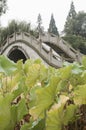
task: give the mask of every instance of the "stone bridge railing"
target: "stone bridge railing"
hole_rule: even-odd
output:
[[[12,45],[13,44],[17,43],[19,40],[19,42],[23,42],[26,45],[30,47],[34,50],[35,50],[42,59],[50,65],[56,67],[56,68],[61,67],[62,67],[63,61],[64,60],[63,57],[62,58],[59,54],[53,53],[55,52],[51,46],[48,50],[46,46],[45,47],[43,42],[49,42],[59,47],[60,48],[66,53],[74,60],[76,60],[80,62],[81,60],[81,55],[79,56],[76,50],[75,50],[71,47],[67,45],[66,46],[65,40],[64,42],[61,38],[59,41],[57,37],[52,37],[48,35],[49,34],[40,37],[40,39],[37,39],[33,36],[28,33],[21,33],[17,32],[19,33],[15,33],[9,36],[4,42],[0,48],[0,54],[4,54],[4,53],[7,48],[8,47]],[[78,60],[76,56],[78,55]],[[22,47],[22,44],[21,45]]]
[[[81,62],[82,55],[83,54],[79,53],[80,52],[76,50],[66,42],[66,41],[59,37],[54,35],[52,36],[51,34],[47,33],[43,34],[45,35],[40,35],[40,37],[41,41],[46,43],[47,42],[48,42],[54,45],[58,48],[62,50],[63,52],[64,53],[70,57],[70,59],[73,59],[75,61]]]
[[[63,61],[59,55],[57,55],[53,54],[53,50],[54,51],[51,47],[49,51],[44,45],[43,47],[43,44],[38,40],[34,37],[27,33],[15,33],[13,34],[6,39],[6,42],[5,40],[3,44],[0,48],[0,54],[4,54],[4,53],[8,46],[12,46],[10,45],[17,43],[18,41],[22,42],[26,45],[27,45],[36,51],[43,60],[50,65],[56,67],[56,68],[61,67],[62,67],[62,65]]]

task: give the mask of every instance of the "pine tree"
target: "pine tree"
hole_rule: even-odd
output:
[[[39,14],[37,19],[38,27],[39,32],[41,27],[42,21],[42,19],[40,14]]]
[[[73,2],[72,0],[70,7],[70,8],[66,21],[64,29],[64,32],[67,34],[73,34],[74,32],[73,31],[74,25],[76,18],[77,12],[76,14],[75,7]]]
[[[38,32],[42,34],[44,30],[43,26],[42,25],[42,21],[41,14],[39,12],[37,19],[37,25],[38,23],[37,28]]]
[[[76,17],[76,13],[75,8],[73,1],[71,3],[69,14],[70,19],[72,19]]]
[[[56,35],[59,35],[55,22],[55,20],[53,14],[51,14],[51,18],[48,31],[50,33],[52,33]]]

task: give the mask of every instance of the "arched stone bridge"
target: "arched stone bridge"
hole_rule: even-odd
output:
[[[12,60],[15,62],[20,59],[24,59],[22,60],[24,61],[29,58],[34,59],[40,58],[46,63],[52,66],[57,68],[62,66],[64,60],[71,62],[76,61],[81,62],[81,60],[82,54],[77,51],[68,44],[62,39],[58,37],[51,34],[45,33],[44,35],[40,35],[38,39],[37,39],[28,33],[24,32],[19,32],[11,35],[6,39],[0,48],[0,54],[6,55],[7,56]]]

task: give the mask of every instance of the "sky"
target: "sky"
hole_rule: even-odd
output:
[[[69,11],[70,9],[70,5],[72,0],[7,0],[7,4],[8,8],[7,12],[3,15],[1,17],[1,25],[3,26],[7,26],[10,21],[14,19],[20,21],[24,20],[25,21],[32,24],[30,25],[33,27],[35,27],[37,24],[37,18],[39,13],[41,14],[42,22],[42,27],[43,25],[46,31],[48,29],[51,16],[52,12],[53,13],[55,21],[57,27],[59,32],[60,32],[64,29],[64,25]],[[86,0],[73,0],[76,12],[81,11],[85,11],[86,13]]]

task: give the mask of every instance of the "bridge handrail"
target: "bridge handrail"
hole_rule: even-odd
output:
[[[74,53],[77,53],[77,49],[76,51],[72,46],[68,44],[68,42],[62,39],[63,43],[69,47]]]
[[[62,40],[64,44],[68,47],[70,48],[68,49],[70,49],[75,53],[77,53],[77,50],[76,50],[67,43],[66,41],[59,37],[54,34],[50,33],[44,33],[47,34],[52,37],[53,35],[56,39],[57,36],[60,40]],[[14,33],[8,36],[7,38],[12,38],[13,36],[17,34],[18,35],[22,33],[27,36],[30,37],[31,37],[35,40],[37,41],[37,39],[29,33],[25,32],[14,32]],[[4,46],[7,41],[7,39],[2,43],[2,46]]]
[[[58,38],[59,42],[61,39],[64,45],[65,45],[75,53],[77,53],[77,50],[76,50],[70,45],[69,44],[67,41],[63,40],[60,36],[50,33],[47,33],[43,36],[46,36],[46,34],[50,37],[48,38],[52,38],[52,37],[57,39]]]
[[[41,44],[42,45],[42,48],[41,49],[42,49],[41,51],[38,48],[34,46],[34,44],[31,45],[39,52],[40,55],[42,55],[46,61],[46,59],[49,64],[53,64],[53,65],[60,67],[62,63],[62,61],[61,60],[58,60],[58,57],[57,57],[52,52],[51,50],[48,51],[47,48],[45,52],[45,49],[44,46]],[[8,37],[8,40],[6,40],[8,42],[5,46],[3,46],[4,48],[2,48],[2,54],[4,50],[3,49],[5,49],[8,46],[8,43],[10,46],[11,42],[14,42],[15,40],[21,40],[22,39],[22,35],[24,37],[24,35],[28,35],[28,38],[30,38],[31,37],[33,42],[34,42],[33,40],[35,40],[36,42],[39,43],[39,41],[35,38],[34,37],[27,33],[23,33],[23,34],[19,32],[17,32],[13,34]],[[55,63],[52,63],[52,60],[54,60],[56,62],[57,61],[58,64],[56,65]],[[19,37],[19,39],[17,39],[17,35],[21,36],[21,37]],[[40,46],[40,44],[37,44],[38,46]],[[10,41],[11,38],[14,38]],[[46,51],[49,53],[46,53]],[[58,64],[60,63],[60,66]],[[44,51],[42,52],[43,49]],[[25,40],[24,38],[23,40]],[[52,59],[51,61],[50,59]],[[44,57],[43,54],[44,54]],[[46,57],[46,56],[48,56]],[[59,58],[59,59],[61,59]],[[10,43],[10,44],[9,43]],[[52,49],[53,50],[53,49]],[[47,55],[46,55],[47,54]],[[56,59],[56,60],[55,60]],[[59,62],[59,63],[58,62]]]
[[[52,37],[53,35],[53,37],[61,39],[65,45],[67,45],[72,51],[73,49],[73,52],[77,53],[77,50],[76,50],[66,41],[59,36],[52,33],[46,33]]]
[[[78,50],[76,50],[72,46],[68,44],[69,43],[62,39],[62,38],[54,35],[54,37],[52,37],[49,33],[46,33],[45,35],[40,36],[41,39],[43,42],[48,42],[47,40],[49,40],[49,42],[51,42],[52,44],[55,44],[56,46],[60,47],[61,50],[63,50],[68,56],[71,57],[72,59],[77,60],[77,56],[76,55],[78,55],[78,61],[81,62],[81,58],[83,54],[80,53],[79,55],[78,55]],[[54,39],[54,42],[52,38],[56,38]],[[62,43],[60,44],[60,42]],[[65,46],[63,46],[64,44]],[[58,42],[59,42],[59,43]],[[58,44],[57,43],[58,43]],[[79,58],[80,57],[80,58]]]
[[[37,41],[38,41],[34,36],[29,33],[25,32],[24,31],[24,35],[25,35],[32,38]]]
[[[45,33],[45,36],[47,34],[52,37],[58,38],[58,39],[63,41],[63,43],[67,46],[72,50],[73,50],[73,52],[77,53],[77,50],[72,47],[69,43],[59,36],[52,33]]]
[[[18,35],[22,37],[18,37],[23,40],[26,40],[22,38],[25,38],[24,36],[25,36],[32,39],[33,40],[35,40],[35,42],[41,44],[42,49],[45,49],[49,54],[49,51],[43,46],[42,41],[36,38],[29,33],[25,32],[16,32],[8,36],[8,38],[4,41],[2,45],[4,45],[2,47],[7,43],[9,43],[11,38],[14,38],[11,40],[15,40],[13,39],[18,40],[20,40],[18,39],[17,38]],[[60,41],[61,39],[62,43],[63,44],[67,46],[65,47],[68,47],[70,51],[72,51],[75,55],[75,59],[76,57],[76,56],[78,53],[78,51],[77,51],[72,47],[64,40],[57,36],[53,34],[47,33],[44,34],[45,36],[49,35],[51,37],[53,37],[59,40]],[[51,55],[57,57],[57,59],[60,58],[62,59],[61,55],[60,57],[56,56],[51,52],[53,54]],[[63,48],[62,48],[60,49],[65,49]],[[80,56],[82,56],[81,53]],[[52,35],[53,36],[51,36],[51,35]],[[28,38],[26,38],[26,39],[27,39]],[[65,58],[64,57],[64,59],[65,59]]]

